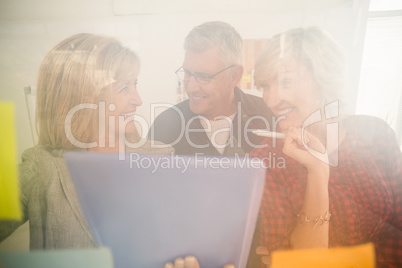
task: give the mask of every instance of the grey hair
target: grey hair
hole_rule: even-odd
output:
[[[305,65],[311,72],[320,90],[324,100],[324,104],[338,100],[341,104],[342,100],[342,93],[344,89],[346,80],[345,79],[346,68],[345,63],[344,52],[340,45],[335,41],[325,32],[321,28],[313,26],[314,27],[292,29],[277,35],[269,39],[263,51],[258,58],[255,67],[255,72],[254,77],[256,85],[259,86],[261,82],[265,80],[275,73],[280,63],[289,60],[294,59]]]
[[[242,60],[242,39],[238,32],[229,24],[225,22],[217,21],[209,21],[211,22],[206,22],[193,28],[185,38],[184,45],[184,49],[187,51],[191,51],[196,53],[200,53],[213,46],[218,45],[220,49],[220,53],[223,61],[228,65],[233,64],[241,64]]]

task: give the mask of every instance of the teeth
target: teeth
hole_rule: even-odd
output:
[[[193,99],[198,100],[205,98],[202,96],[192,96]]]
[[[293,109],[294,108],[289,108],[284,110],[278,111],[277,112],[280,117],[281,116],[286,114],[292,111]]]
[[[129,117],[134,115],[135,113],[136,112],[131,112],[129,113],[124,113],[120,115],[123,115],[125,117]]]

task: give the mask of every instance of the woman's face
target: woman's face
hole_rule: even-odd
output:
[[[263,91],[263,99],[266,104],[273,112],[277,118],[278,126],[276,126],[276,130],[285,131],[290,127],[301,127],[306,119],[323,106],[323,98],[319,92],[319,89],[311,73],[307,67],[295,60],[290,60],[283,64],[282,63],[274,75],[269,79],[259,82]]]
[[[119,78],[114,84],[108,98],[107,97],[105,102],[106,110],[106,137],[110,137],[110,135],[115,135],[115,140],[127,134],[132,134],[137,132],[136,127],[134,122],[134,118],[137,106],[142,105],[142,101],[137,90],[137,75],[128,73],[126,76]]]

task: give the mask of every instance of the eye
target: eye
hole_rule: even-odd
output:
[[[131,84],[127,83],[122,85],[121,86],[118,92],[119,93],[124,93],[128,91],[129,91],[130,87],[130,85]]]
[[[210,79],[210,75],[202,73],[195,73],[196,79],[199,81],[203,81],[208,82]]]
[[[258,88],[259,91],[268,91],[270,89],[270,85],[267,83],[261,83]]]
[[[119,90],[119,93],[126,92],[127,91],[129,87],[127,86],[124,87]]]
[[[286,78],[284,80],[283,78],[280,82],[280,86],[283,88],[289,88],[292,84],[293,80],[292,82],[292,79]]]

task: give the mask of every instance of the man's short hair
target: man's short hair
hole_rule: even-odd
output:
[[[210,21],[197,26],[192,29],[186,37],[184,43],[184,49],[187,51],[191,51],[196,53],[200,53],[215,45],[219,46],[222,59],[227,65],[234,64],[241,64],[242,60],[242,39],[238,32],[229,24],[225,22],[219,21]]]

